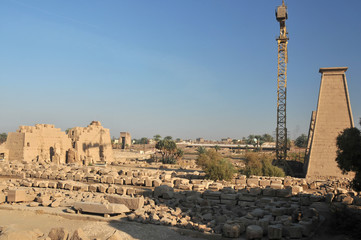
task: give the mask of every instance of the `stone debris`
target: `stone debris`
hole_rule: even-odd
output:
[[[320,217],[317,211],[310,206],[317,202],[338,203],[349,206],[361,205],[360,194],[347,189],[348,180],[314,180],[293,178],[255,177],[247,178],[241,175],[236,176],[231,182],[212,181],[203,179],[204,175],[179,171],[153,170],[117,170],[112,167],[106,167],[52,164],[27,163],[5,163],[0,163],[0,175],[14,178],[2,182],[0,189],[0,204],[7,204],[16,198],[20,202],[25,202],[29,207],[62,208],[65,213],[74,214],[74,209],[85,212],[101,214],[107,217],[114,214],[121,214],[131,221],[171,226],[213,234],[219,234],[229,238],[238,238],[257,239],[261,238],[276,239],[289,238],[298,239],[311,236],[320,223]],[[69,234],[68,238],[79,237],[83,233],[79,232],[75,234]],[[114,233],[114,239],[119,234]]]

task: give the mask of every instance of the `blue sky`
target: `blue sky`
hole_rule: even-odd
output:
[[[76,126],[86,126],[93,120],[100,120],[102,125],[111,130],[111,135],[118,137],[120,131],[129,131],[134,138],[170,135],[184,139],[202,137],[209,139],[219,139],[223,137],[241,138],[250,134],[274,133],[276,125],[277,48],[275,39],[279,32],[279,25],[275,18],[274,11],[281,1],[259,0],[255,1],[235,0],[174,0],[109,0],[105,1],[85,0],[67,1],[27,0],[9,0],[0,2],[0,63],[1,111],[0,132],[13,132],[21,125],[33,125],[37,123],[50,123],[64,130]],[[289,48],[287,111],[287,126],[292,139],[308,131],[311,111],[316,109],[320,80],[319,67],[348,66],[347,77],[352,108],[355,122],[361,117],[361,0],[333,0],[286,1],[288,7],[289,17],[287,24],[290,39]]]

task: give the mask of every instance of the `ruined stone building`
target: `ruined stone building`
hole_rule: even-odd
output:
[[[121,149],[125,149],[130,147],[131,145],[131,136],[129,132],[120,132],[119,144],[121,145]]]
[[[320,73],[322,74],[317,109],[316,111],[312,112],[307,149],[306,148],[305,166],[305,173],[306,177],[346,177],[338,167],[336,161],[337,153],[336,138],[345,128],[349,128],[354,126],[346,79],[345,73],[348,67],[338,67],[336,68],[321,68]]]
[[[41,162],[47,162],[66,163],[66,153],[71,146],[71,141],[66,134],[59,129],[54,127],[54,125],[46,124],[37,124],[34,126],[20,126],[18,130],[14,132],[9,133],[6,143],[6,147],[9,152],[8,161],[21,160],[30,161],[35,160]]]
[[[37,124],[34,126],[20,126],[16,132],[9,133],[6,143],[2,145],[0,152],[1,158],[10,161],[33,161],[42,162],[65,163],[75,163],[84,164],[102,161],[110,162],[113,161],[113,154],[111,144],[109,129],[102,128],[100,122],[94,121],[87,127],[76,127],[71,129],[67,134],[60,129],[48,124]]]
[[[72,146],[75,151],[74,158],[71,160],[72,156],[69,156],[69,162],[73,162],[80,161],[86,164],[89,163],[100,162],[109,162],[113,161],[113,154],[109,129],[103,128],[99,121],[92,121],[91,124],[86,127],[76,127],[69,130],[68,135],[72,142]]]

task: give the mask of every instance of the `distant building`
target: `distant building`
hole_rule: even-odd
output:
[[[221,139],[222,144],[223,143],[227,143],[226,144],[232,143],[232,139],[228,137],[228,138]]]
[[[132,143],[131,136],[132,135],[128,132],[120,132],[119,144],[121,145],[121,149],[125,149],[130,147]]]
[[[204,143],[205,142],[204,138],[198,138],[197,137],[196,142],[200,143]]]

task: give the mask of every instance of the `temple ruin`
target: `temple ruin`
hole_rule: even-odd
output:
[[[55,128],[52,124],[37,124],[34,126],[20,126],[16,132],[9,132],[8,138],[1,151],[3,159],[10,161],[27,161],[61,163],[80,163],[84,164],[98,162],[111,162],[113,158],[109,130],[102,127],[99,121],[94,121],[87,127],[76,127],[71,129],[68,133],[68,135],[59,128]]]
[[[336,144],[336,137],[346,128],[354,127],[354,125],[349,97],[345,72],[349,68],[345,67],[337,67],[335,68],[320,68],[319,72],[322,74],[318,100],[317,111],[312,113],[310,126],[308,143],[306,153],[304,169],[306,177],[345,177],[337,166],[336,157],[336,153],[337,149]]]
[[[80,161],[85,164],[89,163],[102,162],[111,162],[113,159],[113,155],[111,142],[110,133],[109,129],[103,128],[99,121],[92,121],[91,124],[86,127],[76,127],[69,130],[68,135],[72,142],[72,146],[76,153],[77,158],[79,158],[74,161]]]
[[[20,126],[16,132],[12,132],[8,134],[8,138],[6,143],[6,147],[9,151],[8,161],[12,161],[16,160],[27,161],[66,163],[66,152],[71,146],[71,141],[64,132],[62,132],[60,128],[55,128],[54,125],[48,124],[37,124],[34,126]]]

